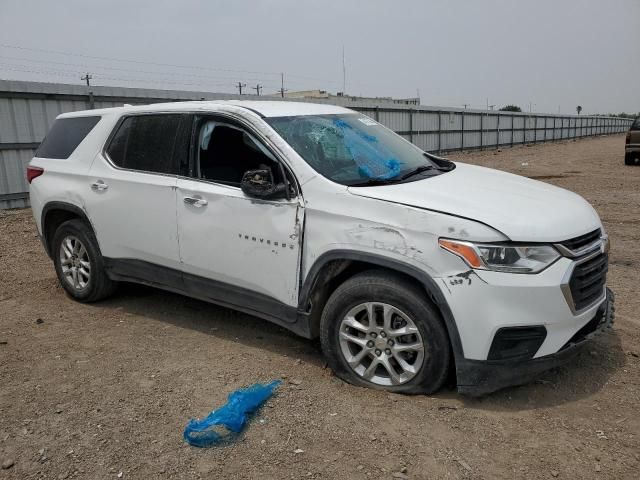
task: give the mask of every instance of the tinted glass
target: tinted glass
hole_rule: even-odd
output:
[[[81,117],[57,119],[47,135],[40,145],[36,153],[36,157],[58,159],[67,159],[99,121],[101,116],[90,116],[88,117]]]
[[[181,121],[183,116],[178,114],[164,114],[160,115],[144,115],[127,117],[121,124],[110,143],[107,152],[112,161],[121,168],[157,173],[176,174],[180,172],[183,146],[184,142],[179,141],[179,136]],[[181,151],[176,154],[176,146]]]
[[[640,130],[640,117],[637,117],[631,128],[633,130]]]
[[[294,149],[312,168],[324,176],[338,183],[349,185],[357,185],[373,181],[399,181],[410,172],[420,168],[433,169],[438,168],[421,150],[368,117],[358,114],[341,114],[339,115],[316,115],[268,118],[266,120]]]

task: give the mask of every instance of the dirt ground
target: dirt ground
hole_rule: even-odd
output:
[[[325,478],[329,479],[442,478],[640,478],[640,301],[636,293],[640,256],[634,249],[640,240],[640,168],[623,166],[624,137],[620,135],[562,143],[451,155],[454,159],[510,171],[568,188],[586,197],[596,207],[612,239],[609,284],[617,294],[617,322],[612,332],[597,338],[571,365],[549,372],[533,384],[504,390],[481,399],[467,399],[448,389],[434,396],[403,396],[349,386],[331,375],[316,345],[256,318],[180,296],[137,286],[125,286],[113,299],[87,306],[69,300],[57,283],[52,265],[41,247],[29,210],[0,211],[0,463],[5,463],[0,479],[131,478]],[[250,425],[241,441],[223,448],[199,449],[185,445],[181,435],[189,417],[202,417],[225,402],[227,393],[252,383],[278,378],[284,381],[278,393]]]

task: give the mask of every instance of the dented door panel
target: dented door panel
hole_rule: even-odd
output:
[[[297,199],[269,201],[258,200],[247,197],[239,188],[196,180],[178,179],[177,202],[180,257],[183,271],[265,295],[291,306],[297,305],[301,230],[304,211]],[[200,206],[184,202],[186,197],[203,200]]]

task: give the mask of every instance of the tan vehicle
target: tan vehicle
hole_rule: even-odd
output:
[[[625,148],[625,165],[633,165],[640,164],[640,116],[637,117],[627,133]]]

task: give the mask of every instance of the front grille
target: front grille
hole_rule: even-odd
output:
[[[600,253],[594,257],[575,266],[569,284],[571,295],[574,305],[575,310],[578,311],[592,304],[597,300],[602,297],[604,291],[606,280],[606,274],[608,270],[608,255],[605,253]]]
[[[577,251],[586,246],[598,240],[601,236],[601,230],[597,229],[589,233],[576,237],[572,239],[561,242],[561,245],[573,251]]]

